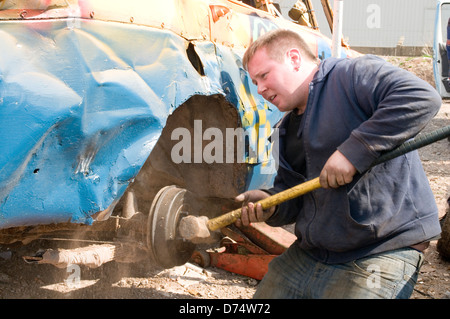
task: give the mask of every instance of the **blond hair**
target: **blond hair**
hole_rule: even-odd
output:
[[[277,29],[266,33],[253,42],[246,51],[243,58],[243,66],[247,71],[248,63],[249,61],[258,50],[265,47],[270,58],[281,63],[284,58],[284,54],[291,48],[298,48],[300,52],[312,61],[318,62],[318,59],[306,42],[299,34],[290,30],[282,29]]]

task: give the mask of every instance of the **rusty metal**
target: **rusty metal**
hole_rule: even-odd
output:
[[[246,276],[254,279],[261,280],[268,271],[268,265],[272,259],[276,257],[275,255],[256,255],[230,254],[223,253],[225,254],[212,254],[212,259],[211,264],[218,268],[226,270],[230,272]]]
[[[254,223],[249,226],[240,228],[241,233],[235,231],[228,227],[221,230],[226,237],[222,240],[220,249],[210,251],[196,250],[191,257],[191,261],[196,263],[203,267],[213,266],[234,273],[246,276],[254,279],[261,280],[268,270],[268,265],[272,259],[284,252],[295,240],[295,236],[286,230],[278,227],[271,227],[264,223]]]
[[[278,255],[282,254],[296,239],[296,236],[292,233],[280,227],[272,227],[264,223],[254,223],[249,226],[243,226],[239,228],[250,240],[269,253],[269,254]]]
[[[310,18],[310,22],[313,29],[318,30],[319,30],[319,26],[317,21],[314,9],[311,1],[309,0],[303,0],[307,8]]]
[[[327,20],[327,22],[329,26],[331,32],[333,32],[333,11],[330,4],[328,0],[321,0],[322,8],[323,6],[323,11]]]

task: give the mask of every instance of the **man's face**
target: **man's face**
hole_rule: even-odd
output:
[[[262,95],[265,99],[275,105],[280,111],[284,112],[292,110],[298,107],[301,102],[298,95],[299,82],[298,78],[299,74],[295,69],[300,65],[287,54],[281,63],[270,58],[265,47],[257,50],[249,61],[247,66],[249,74],[253,82],[258,87],[258,93]]]

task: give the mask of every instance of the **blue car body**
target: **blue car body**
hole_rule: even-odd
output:
[[[242,160],[246,167],[242,182],[236,191],[270,186],[275,174],[262,174],[261,170],[273,161],[267,137],[282,114],[260,96],[242,66],[241,59],[248,43],[264,32],[273,28],[288,27],[304,32],[321,58],[331,56],[330,43],[317,32],[234,1],[129,1],[125,4],[111,5],[108,0],[74,1],[48,1],[46,6],[33,7],[33,0],[0,8],[0,230],[17,227],[64,223],[92,225],[95,221],[108,219],[129,187],[139,175],[160,137],[169,117],[193,96],[218,96],[235,108],[241,126],[248,134],[248,150]],[[215,31],[212,25],[228,18],[228,22]],[[216,12],[225,14],[214,22]],[[232,29],[233,23],[240,27]]]

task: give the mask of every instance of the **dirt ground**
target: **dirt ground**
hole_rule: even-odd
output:
[[[258,284],[257,280],[211,267],[204,269],[191,263],[170,269],[164,269],[144,263],[130,265],[111,262],[93,270],[86,267],[62,269],[49,265],[26,264],[21,256],[32,255],[42,248],[51,248],[55,243],[39,239],[25,246],[0,247],[0,298],[5,299],[247,299],[251,298]],[[447,199],[450,195],[450,141],[443,140],[420,149],[420,154],[439,207],[440,217],[444,216],[447,209]],[[439,299],[450,298],[450,262],[442,259],[436,250],[436,242],[432,242],[431,246],[426,252],[426,260],[422,268],[412,299]],[[388,61],[413,72],[432,83],[431,58],[409,58],[385,57]],[[450,124],[450,101],[445,101],[438,115],[426,129],[427,132]],[[63,242],[55,244],[61,246]]]

